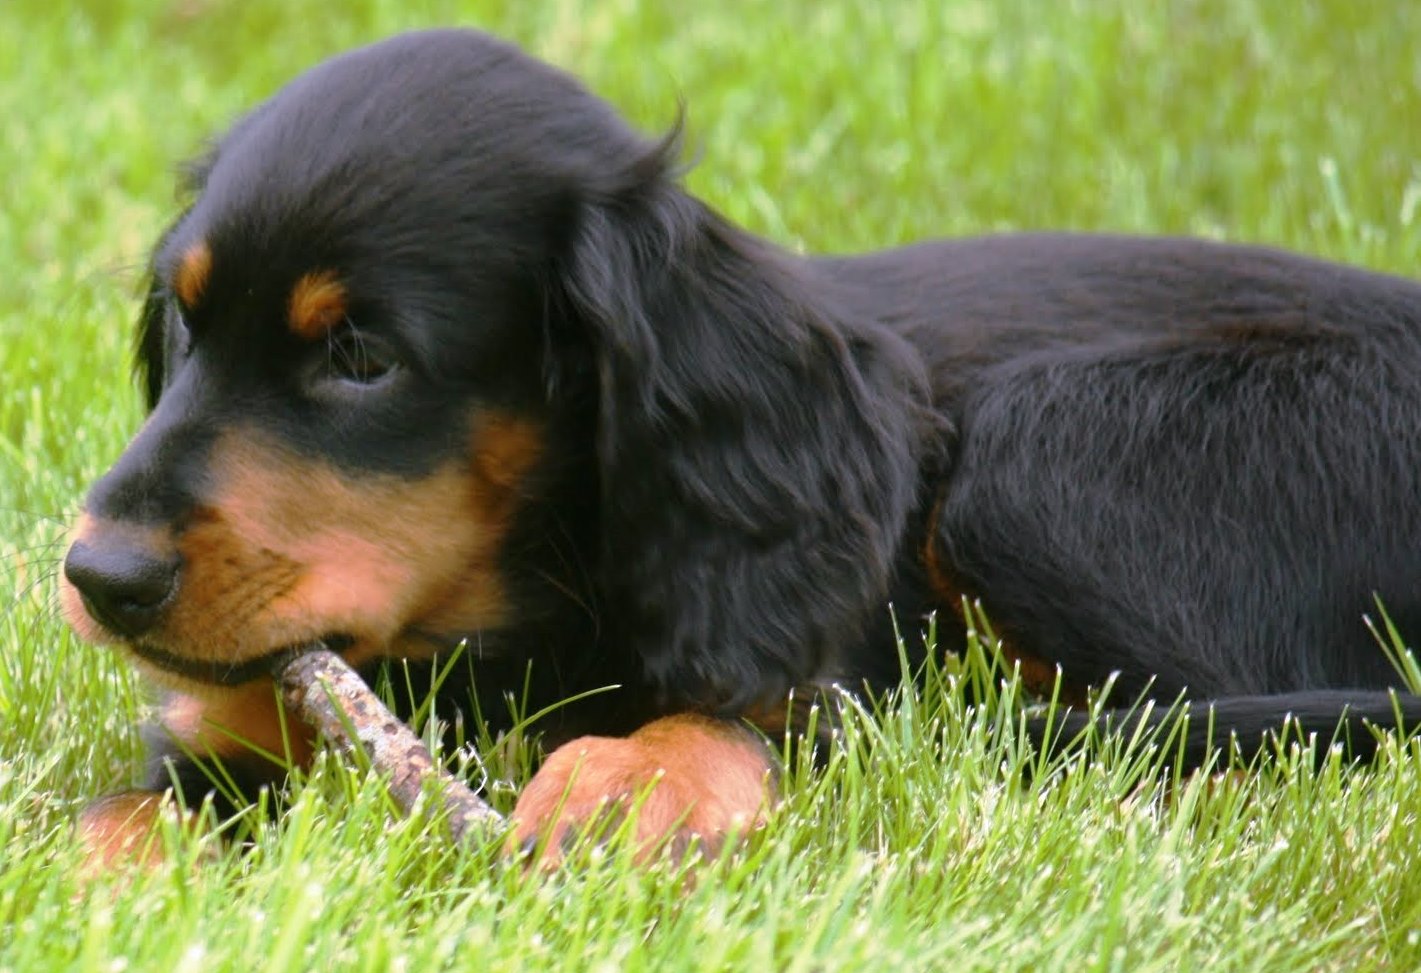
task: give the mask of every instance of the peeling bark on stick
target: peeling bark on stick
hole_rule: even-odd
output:
[[[288,655],[273,668],[288,708],[346,753],[364,752],[374,769],[388,780],[390,794],[402,811],[408,815],[430,778],[438,779],[433,791],[442,801],[455,843],[502,826],[503,818],[457,778],[436,770],[429,750],[409,728],[393,716],[352,668],[319,642]]]

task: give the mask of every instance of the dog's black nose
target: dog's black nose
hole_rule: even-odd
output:
[[[153,627],[176,587],[180,561],[177,557],[145,549],[130,542],[108,545],[98,542],[75,541],[65,557],[64,570],[67,578],[79,592],[87,611],[100,623],[120,635],[131,638],[142,635]]]

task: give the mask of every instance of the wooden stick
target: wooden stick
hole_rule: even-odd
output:
[[[429,750],[411,730],[392,715],[360,677],[342,658],[318,641],[294,651],[276,663],[272,672],[281,688],[286,705],[347,755],[364,752],[375,770],[388,779],[390,795],[405,814],[409,813],[428,782],[438,781],[434,791],[442,800],[455,843],[462,843],[467,836],[491,831],[503,824],[503,817],[456,777],[436,770]]]

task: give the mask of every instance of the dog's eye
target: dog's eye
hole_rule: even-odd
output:
[[[380,342],[356,331],[351,330],[331,338],[326,346],[325,377],[330,380],[357,386],[373,386],[381,383],[398,371],[400,364],[394,354]]]

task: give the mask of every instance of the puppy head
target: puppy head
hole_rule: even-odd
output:
[[[602,663],[631,669],[671,704],[735,710],[825,674],[882,595],[915,489],[926,393],[921,365],[896,335],[839,312],[831,279],[723,222],[668,178],[675,141],[647,142],[569,77],[479,34],[437,31],[398,38],[337,58],[301,77],[238,124],[193,171],[194,202],[159,243],[140,329],[139,364],[152,408],[148,421],[111,472],[94,487],[66,565],[65,610],[82,636],[125,643],[141,659],[174,678],[224,686],[256,678],[274,651],[327,636],[357,662],[383,654],[419,654],[457,634],[479,636],[521,625],[529,615],[509,592],[515,563],[528,561],[530,518],[548,535],[572,528],[579,600],[597,606]]]
[[[564,75],[484,36],[452,31],[407,35],[341,56],[305,74],[237,124],[192,171],[193,201],[156,247],[140,329],[138,364],[151,408],[146,423],[110,472],[91,489],[68,556],[60,593],[67,617],[82,637],[123,644],[149,666],[179,681],[226,686],[256,678],[275,652],[312,638],[330,637],[357,662],[383,653],[413,654],[506,625],[512,619],[503,551],[521,511],[535,498],[550,460],[548,389],[559,373],[550,363],[547,277],[576,199],[656,153],[605,106]]]

